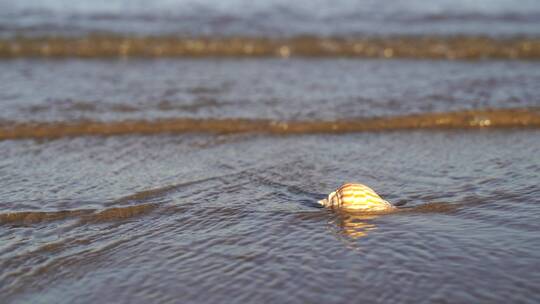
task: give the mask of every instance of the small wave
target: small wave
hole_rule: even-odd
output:
[[[109,208],[90,214],[85,215],[82,217],[83,221],[88,222],[97,222],[110,221],[121,220],[135,217],[146,214],[151,211],[158,207],[158,204],[149,203],[145,204],[134,205],[125,207],[115,207]]]
[[[537,110],[517,109],[498,109],[496,110],[477,110],[441,113],[431,113],[391,117],[371,118],[362,118],[332,121],[280,121],[261,119],[201,119],[181,118],[151,121],[145,120],[134,120],[110,122],[91,121],[69,122],[5,122],[0,125],[0,140],[19,139],[50,139],[66,137],[91,136],[114,136],[134,134],[142,134],[209,133],[223,134],[246,133],[261,133],[283,135],[323,133],[338,134],[346,133],[425,129],[465,129],[488,128],[540,128],[540,114]]]
[[[481,59],[485,58],[502,59],[524,59],[533,60],[540,59],[540,39],[520,37],[498,39],[486,36],[409,36],[350,38],[306,36],[299,36],[288,38],[247,37],[203,38],[191,38],[162,36],[144,37],[101,35],[92,35],[84,37],[19,37],[0,40],[0,58],[31,57],[72,57],[95,58],[118,57],[288,57],[292,56],[305,57],[337,57],[394,58],[456,59]]]
[[[408,213],[440,213],[447,214],[452,213],[458,210],[466,204],[460,203],[438,202],[431,202],[415,206],[405,207],[400,207],[400,211]]]
[[[78,218],[85,222],[98,222],[120,220],[136,217],[147,213],[156,208],[158,204],[149,203],[143,204],[122,207],[114,207],[101,210],[91,209],[68,210],[52,211],[24,211],[5,213],[0,214],[0,224],[19,224],[17,223],[32,224],[42,222],[48,222],[73,218]]]
[[[81,210],[72,210],[50,211],[24,211],[5,213],[0,214],[0,224],[17,223],[36,223],[46,221],[52,221],[61,220],[69,218],[78,217],[89,214],[94,211],[90,209],[83,209]]]

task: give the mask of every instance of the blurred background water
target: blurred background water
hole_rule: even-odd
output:
[[[536,303],[540,301],[540,131],[540,2],[536,1],[250,1],[0,1],[0,303],[318,303]],[[403,204],[399,212],[382,216],[345,214],[317,208],[315,201],[345,182],[365,182],[390,202]]]
[[[346,0],[310,0],[288,1],[279,0],[263,1],[233,0],[218,1],[212,0],[159,0],[150,2],[138,0],[84,1],[50,0],[37,1],[23,0],[19,1],[3,1],[0,5],[0,32],[2,36],[25,35],[79,35],[83,33],[100,32],[130,34],[234,35],[272,36],[309,34],[317,36],[363,34],[371,35],[388,34],[469,34],[502,35],[539,35],[540,5],[536,0],[480,0],[476,1],[424,0],[392,0],[384,1],[364,0],[360,1]]]

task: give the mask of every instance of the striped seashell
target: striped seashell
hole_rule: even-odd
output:
[[[329,194],[328,198],[319,201],[320,204],[328,208],[337,209],[354,212],[372,212],[389,211],[395,209],[393,205],[383,199],[372,189],[362,184],[352,183],[346,183],[333,192]]]

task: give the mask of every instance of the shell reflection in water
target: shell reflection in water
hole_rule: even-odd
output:
[[[346,213],[340,213],[335,221],[335,223],[339,230],[339,232],[351,238],[356,239],[360,238],[365,237],[371,232],[378,228],[375,224],[370,221],[377,218],[377,215],[362,215]]]

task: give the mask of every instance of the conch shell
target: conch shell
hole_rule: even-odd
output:
[[[320,200],[319,203],[325,207],[335,209],[351,212],[381,212],[394,210],[396,207],[380,197],[374,190],[362,184],[354,183],[345,183],[335,191],[329,194],[327,199]]]

